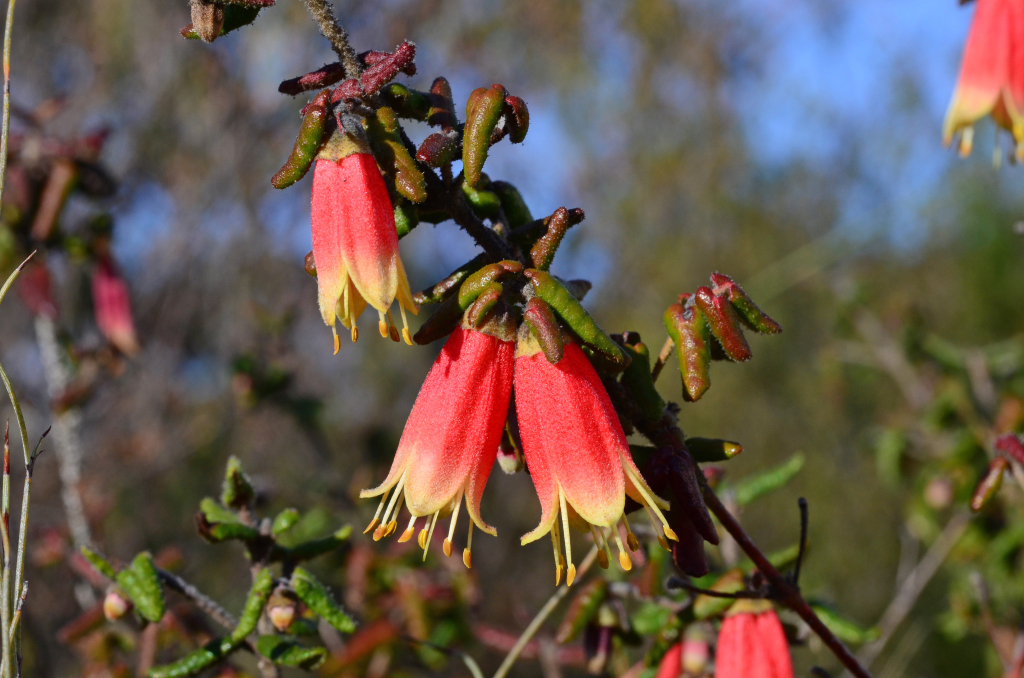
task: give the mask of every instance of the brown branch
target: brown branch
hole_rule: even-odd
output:
[[[349,43],[349,37],[346,30],[339,24],[334,16],[332,5],[325,0],[304,0],[307,9],[317,24],[322,34],[328,39],[343,65],[348,78],[359,78],[362,72],[362,67],[358,60],[356,53]]]
[[[169,588],[189,598],[203,611],[223,627],[229,630],[234,630],[238,623],[232,615],[216,602],[204,594],[191,584],[174,574],[165,570],[157,568],[157,573],[163,583]]]

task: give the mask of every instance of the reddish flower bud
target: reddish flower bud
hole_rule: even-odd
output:
[[[523,545],[551,533],[556,561],[556,584],[561,578],[563,563],[568,562],[567,583],[571,585],[575,576],[569,541],[569,525],[591,533],[599,547],[611,558],[607,540],[614,540],[618,548],[620,565],[628,570],[632,563],[624,550],[618,529],[618,522],[624,522],[631,548],[636,542],[624,517],[626,495],[647,508],[654,523],[662,523],[667,537],[674,540],[676,535],[668,525],[662,512],[669,505],[653,493],[634,464],[621,424],[597,373],[579,346],[573,343],[564,344],[562,359],[556,364],[549,363],[532,333],[521,329],[516,352],[515,383],[517,416],[526,461],[541,503],[542,514],[539,526],[521,538]],[[560,530],[565,542],[565,562],[559,550]],[[610,534],[605,535],[603,528],[610,528]]]
[[[333,329],[336,353],[340,346],[335,326],[336,317],[351,331],[353,342],[358,338],[356,320],[368,304],[378,311],[380,334],[398,340],[398,333],[389,309],[397,297],[404,325],[402,333],[407,343],[412,343],[405,314],[406,310],[417,313],[400,256],[392,204],[385,184],[374,158],[365,146],[348,135],[338,132],[325,146],[319,155],[314,173],[311,214],[313,251],[318,282],[320,310],[325,323]]]
[[[102,335],[112,344],[126,355],[131,355],[139,351],[127,287],[111,258],[105,257],[97,260],[93,270],[92,281],[92,292],[96,323]]]
[[[479,510],[481,498],[496,457],[506,420],[511,394],[514,344],[483,333],[457,327],[449,338],[424,382],[405,427],[389,475],[379,487],[361,492],[361,497],[382,496],[378,511],[366,532],[376,527],[374,538],[379,539],[394,532],[397,527],[397,517],[404,501],[412,517],[399,542],[411,539],[418,517],[428,517],[419,537],[425,555],[437,518],[452,515],[444,550],[449,555],[459,509],[464,497],[470,518],[469,543],[464,553],[464,561],[469,567],[473,525],[494,536],[496,530],[482,520]],[[388,494],[394,488],[394,492],[381,517]]]
[[[680,678],[682,671],[682,652],[683,650],[681,642],[671,646],[664,656],[659,664],[655,678]]]
[[[115,621],[121,618],[131,609],[132,605],[130,601],[117,590],[111,589],[104,598],[103,607],[104,616],[110,621]]]
[[[1020,50],[1024,48],[1024,6],[1016,0],[978,0],[966,45],[958,82],[943,125],[943,140],[947,146],[957,131],[963,130],[960,148],[961,155],[965,156],[971,153],[974,122],[990,113],[998,124],[1011,132],[1018,147],[1018,158],[1024,148],[1024,65],[1019,57]]]
[[[794,674],[787,641],[781,624],[775,612],[770,607],[764,611],[749,611],[766,604],[761,601],[750,603],[743,601],[743,605],[736,605],[741,611],[726,617],[722,624],[717,646],[715,674],[716,678],[793,678]]]

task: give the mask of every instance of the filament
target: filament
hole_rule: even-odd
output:
[[[412,515],[406,529],[403,533],[398,540],[399,543],[404,543],[410,540],[414,533],[415,524],[417,517]]]
[[[450,557],[452,550],[452,540],[462,502],[463,494],[461,491],[455,505],[450,522],[448,535],[443,544],[443,550],[447,558]]]
[[[429,533],[427,533],[423,546],[423,561],[425,561],[428,553],[430,541],[438,518],[439,511],[434,513],[430,523]]]
[[[469,525],[467,541],[467,545],[463,553],[463,561],[468,570],[472,565],[471,550],[474,524],[471,518]]]
[[[413,343],[410,332],[408,327],[408,323],[404,306],[399,302],[399,309],[403,325],[402,336],[406,343],[411,346]]]
[[[571,548],[569,530],[569,521],[564,494],[559,487],[559,500],[564,533],[565,549],[565,555],[567,562],[567,586],[571,586],[575,578],[576,570],[571,557]]]
[[[382,496],[376,512],[370,523],[364,531],[364,535],[370,532],[378,525],[378,519],[386,501],[389,493],[390,493],[390,488],[384,492]]]

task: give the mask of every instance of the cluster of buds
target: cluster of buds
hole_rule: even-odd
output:
[[[1011,134],[1017,150],[1013,157],[1018,161],[1024,161],[1024,65],[1018,55],[1024,47],[1024,6],[1015,0],[977,0],[975,12],[965,48],[959,78],[943,125],[943,140],[948,147],[955,134],[960,132],[959,152],[964,157],[970,155],[973,146],[974,122],[990,114],[996,124]]]

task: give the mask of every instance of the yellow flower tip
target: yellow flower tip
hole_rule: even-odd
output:
[[[387,529],[387,525],[381,524],[375,530],[373,534],[373,541],[380,541],[385,535]]]
[[[463,552],[463,563],[467,569],[471,569],[472,565],[472,558],[470,549],[466,548]]]
[[[638,539],[633,532],[627,533],[627,544],[630,550],[634,552],[638,551],[640,546]]]
[[[352,343],[356,343],[358,339],[359,335],[359,331],[357,326],[353,325],[351,332],[351,339]]]
[[[571,586],[575,579],[576,573],[576,569],[574,564],[570,564],[568,567],[567,576],[566,580],[567,586]]]
[[[333,354],[337,355],[340,349],[340,338],[335,328],[332,327],[333,339]]]
[[[619,551],[619,563],[621,568],[625,571],[630,571],[632,568],[632,562],[628,555],[623,551]]]
[[[678,536],[666,523],[663,527],[665,535],[668,539],[674,541],[679,541]]]
[[[384,320],[379,320],[379,331],[382,337],[386,338],[389,336],[388,325]]]
[[[418,544],[421,549],[426,549],[428,530],[425,526],[418,534]]]
[[[375,517],[364,530],[363,534],[367,534],[374,530],[374,528],[379,524],[379,519]]]
[[[962,132],[959,147],[959,154],[961,158],[967,158],[971,153],[973,149],[973,141],[974,131],[973,127],[967,127]]]
[[[603,569],[609,569],[609,559],[607,553],[602,549],[597,552],[597,559],[599,566]]]
[[[452,543],[450,539],[446,538],[443,543],[443,551],[446,557],[450,557],[452,552]]]
[[[389,329],[389,336],[393,342],[398,343],[401,341],[399,334],[399,332],[397,328],[392,325]]]
[[[397,520],[392,520],[388,525],[385,532],[384,537],[390,536],[396,531],[397,527]]]
[[[398,540],[399,543],[405,543],[409,541],[412,537],[415,529],[415,525],[413,524],[408,526]]]
[[[404,327],[402,330],[402,337],[407,345],[412,346],[413,344],[412,338],[410,333],[408,327]]]
[[[671,551],[671,548],[665,538],[659,534],[657,537],[660,545],[667,551]]]
[[[562,565],[559,563],[556,567],[556,587],[559,586],[562,578],[564,569]]]

